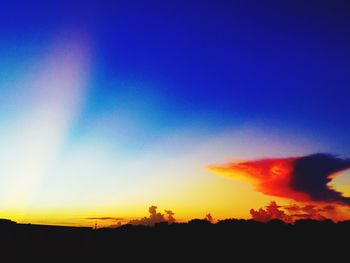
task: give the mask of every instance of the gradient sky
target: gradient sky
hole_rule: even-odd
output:
[[[38,1],[34,4],[0,4],[0,216],[22,222],[88,225],[94,224],[84,218],[99,217],[137,218],[145,215],[149,206],[157,205],[161,211],[171,209],[179,220],[205,216],[209,211],[215,218],[236,217],[249,218],[249,208],[263,206],[273,199],[255,191],[248,183],[214,175],[206,170],[207,165],[225,161],[257,158],[298,156],[318,152],[327,152],[349,157],[350,141],[349,103],[350,89],[350,5],[345,1],[150,1]],[[350,195],[350,172],[334,179],[334,187]],[[288,205],[288,200],[273,198],[280,203]]]

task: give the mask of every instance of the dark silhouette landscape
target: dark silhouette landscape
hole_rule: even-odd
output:
[[[105,228],[95,229],[87,227],[74,227],[28,224],[19,224],[9,220],[1,219],[0,224],[0,233],[1,247],[7,251],[15,250],[13,256],[24,256],[17,251],[26,251],[26,256],[35,255],[62,258],[75,257],[81,260],[90,259],[95,257],[99,259],[108,258],[112,255],[126,256],[130,259],[140,258],[146,260],[154,257],[154,261],[163,261],[165,256],[172,259],[183,260],[188,257],[194,257],[199,260],[214,256],[217,260],[241,256],[249,258],[262,257],[272,257],[273,261],[278,261],[276,257],[281,254],[290,258],[320,256],[320,252],[325,257],[329,256],[334,257],[345,251],[341,249],[348,246],[347,241],[350,231],[350,221],[334,222],[330,220],[319,221],[307,219],[298,220],[291,224],[275,219],[265,223],[252,220],[234,219],[221,220],[214,224],[204,219],[193,219],[186,223],[171,223],[165,222],[157,223],[153,226],[135,225],[126,224],[116,228]]]

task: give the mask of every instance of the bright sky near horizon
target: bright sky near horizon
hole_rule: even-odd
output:
[[[268,157],[300,156],[318,152],[327,152],[349,157],[350,139],[349,104],[350,64],[349,5],[342,1],[288,1],[284,3],[262,4],[257,1],[242,5],[235,1],[112,1],[89,3],[78,1],[68,4],[43,2],[18,8],[12,4],[1,4],[0,13],[0,148],[0,217],[22,222],[80,225],[94,225],[88,218],[111,217],[127,219],[145,216],[150,205],[157,205],[160,210],[171,209],[179,221],[204,216],[209,212],[216,218],[249,218],[249,209],[262,207],[272,200],[287,205],[291,200],[267,196],[255,191],[249,183],[212,174],[206,168],[209,164]],[[332,182],[335,188],[350,196],[350,173],[345,173]]]

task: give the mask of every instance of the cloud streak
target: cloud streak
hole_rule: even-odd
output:
[[[350,205],[350,198],[345,196],[340,192],[333,189],[329,184],[341,172],[350,168],[350,159],[343,159],[329,154],[321,153],[317,153],[307,156],[283,158],[273,158],[229,163],[221,165],[217,165],[209,166],[209,170],[217,174],[245,180],[247,180],[253,184],[256,190],[264,194],[289,199],[300,202],[317,202],[336,203],[344,205]]]
[[[110,220],[114,221],[117,221],[124,220],[123,218],[113,217],[90,217],[85,219],[90,220],[103,220],[112,221]]]

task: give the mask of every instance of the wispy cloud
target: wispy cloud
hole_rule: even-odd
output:
[[[84,219],[91,220],[104,220],[113,221],[117,221],[124,220],[124,218],[112,217],[89,217]]]

